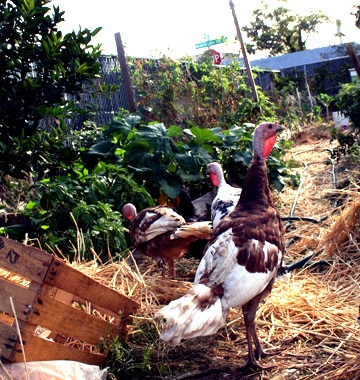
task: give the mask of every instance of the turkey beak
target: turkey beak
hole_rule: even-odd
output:
[[[277,124],[276,127],[276,132],[280,132],[284,130],[286,130],[284,129],[286,128],[281,125]]]

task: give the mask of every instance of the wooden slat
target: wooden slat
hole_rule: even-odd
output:
[[[13,312],[10,301],[10,295],[12,298],[14,303],[15,309],[18,319],[22,321],[26,321],[27,317],[27,313],[29,312],[34,301],[37,295],[37,293],[30,290],[12,282],[6,280],[0,277],[0,310],[13,316]]]
[[[60,360],[72,360],[82,362],[88,364],[98,365],[101,366],[105,364],[106,360],[106,356],[104,355],[93,354],[89,352],[84,351],[40,338],[28,333],[24,332],[23,331],[22,336],[26,358],[28,362],[35,361]],[[13,362],[24,362],[20,344],[18,343],[9,360]]]
[[[40,325],[52,331],[93,345],[97,345],[101,337],[105,339],[109,337],[115,337],[118,333],[117,326],[92,315],[87,314],[83,311],[71,307],[44,295],[39,294],[33,305],[33,309],[28,318],[28,322],[35,325]]]
[[[14,322],[14,317],[7,314],[1,313],[0,314],[0,321],[8,325],[12,326]]]
[[[41,283],[46,274],[49,267],[53,259],[53,255],[39,249],[31,247],[7,238],[0,236],[0,267],[4,268],[12,272],[31,280]]]
[[[91,310],[95,310],[102,314],[105,314],[109,316],[114,318],[118,323],[120,319],[120,318],[119,314],[112,311],[108,309],[106,309],[100,306],[93,303],[91,303]],[[74,296],[73,301],[74,302],[76,302],[82,305],[86,305],[87,301],[85,298],[77,296]]]
[[[85,298],[90,302],[117,313],[121,312],[122,316],[126,318],[138,308],[140,307],[139,303],[124,295],[101,284],[73,268],[69,266],[58,258],[55,257],[44,280],[45,283],[52,285],[78,296]]]
[[[0,342],[1,356],[4,358],[9,359],[11,356],[16,345],[17,339],[17,334],[16,327],[0,321]]]

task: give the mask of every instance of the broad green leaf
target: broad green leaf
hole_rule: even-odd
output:
[[[161,181],[160,182],[160,189],[165,193],[171,198],[174,199],[180,192],[182,188],[182,185],[179,183],[172,182],[170,185],[165,179]]]
[[[215,135],[213,131],[209,129],[202,129],[198,127],[193,127],[190,129],[191,133],[195,136],[195,143],[199,144],[200,146],[206,143],[213,142],[218,142],[219,138]]]
[[[94,145],[89,149],[87,153],[89,154],[93,154],[102,155],[104,156],[109,154],[113,146],[113,145],[111,142],[107,140],[108,141],[102,141]]]

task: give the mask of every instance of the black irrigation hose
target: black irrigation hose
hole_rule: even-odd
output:
[[[287,248],[291,245],[295,243],[295,241],[296,241],[301,238],[298,236],[294,236],[292,237],[286,242],[285,247],[286,248]]]
[[[319,219],[312,218],[308,217],[304,217],[290,216],[292,217],[288,216],[290,217],[282,217],[280,218],[284,221],[305,221],[314,223],[318,224],[323,222],[324,221],[328,218],[328,216],[324,216]]]
[[[288,273],[296,269],[299,269],[304,267],[308,262],[315,254],[314,250],[313,252],[312,250],[311,253],[304,258],[296,262],[289,265],[283,267],[282,270],[284,273]]]
[[[309,267],[314,268],[321,266],[332,265],[330,264],[334,261],[332,259],[326,260],[321,260],[313,262],[309,260],[316,255],[320,254],[325,250],[323,249],[319,250],[321,251],[316,252],[312,251],[305,257],[289,265],[284,265],[284,266],[280,268],[280,273],[278,274],[283,275],[289,273],[294,270],[296,269],[307,268]],[[304,253],[307,251],[305,250],[304,250],[300,253]]]

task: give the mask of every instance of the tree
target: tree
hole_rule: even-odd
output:
[[[358,5],[354,6],[356,5],[352,6],[357,9],[356,13],[350,13],[356,17],[355,26],[358,28],[360,28],[360,5]]]
[[[253,54],[257,51],[268,51],[270,56],[306,50],[306,42],[308,34],[316,32],[316,26],[330,19],[321,11],[307,16],[293,15],[290,10],[284,7],[278,7],[271,12],[268,5],[264,4],[265,10],[257,9],[253,11],[254,20],[249,24],[252,26],[246,26],[241,29],[246,32],[248,37],[255,43],[246,45],[249,54]]]
[[[93,80],[100,73],[100,66],[97,60],[101,52],[100,45],[94,46],[90,44],[92,37],[97,34],[100,28],[91,32],[87,29],[69,33],[64,36],[57,28],[57,24],[62,21],[64,12],[60,12],[59,7],[53,7],[53,15],[49,14],[50,8],[46,6],[51,1],[47,0],[1,0],[0,5],[0,78],[1,82],[0,99],[0,175],[9,174],[18,179],[32,172],[32,163],[40,159],[33,148],[33,137],[41,131],[39,124],[42,118],[47,117],[56,128],[60,125],[59,116],[65,114],[70,104],[64,100],[64,94],[76,94],[80,92],[84,82]]]

